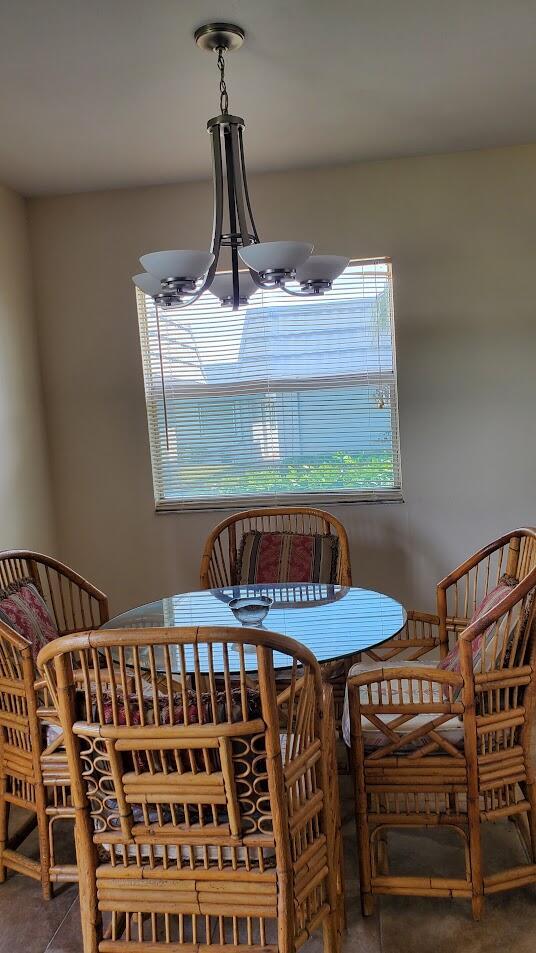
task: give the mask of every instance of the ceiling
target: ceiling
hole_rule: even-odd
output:
[[[536,0],[259,0],[0,0],[0,181],[27,195],[175,182],[209,176],[210,164],[206,119],[218,113],[218,78],[215,56],[197,50],[192,39],[193,30],[207,19],[238,21],[248,33],[243,50],[229,56],[227,70],[231,112],[245,117],[248,166],[253,171],[319,166],[350,161],[463,150],[536,141]]]

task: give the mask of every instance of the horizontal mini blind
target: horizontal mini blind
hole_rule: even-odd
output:
[[[187,309],[157,310],[152,299],[137,291],[137,296],[156,505],[158,509],[267,503],[326,502],[341,500],[396,498],[401,493],[391,265],[386,259],[352,262],[327,295],[298,298],[277,290],[259,291],[237,313],[220,307],[218,299],[207,293]]]

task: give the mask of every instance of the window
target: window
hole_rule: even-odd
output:
[[[157,311],[152,299],[137,291],[151,453],[157,509],[246,505],[250,503],[327,503],[331,501],[400,499],[400,476],[391,265],[384,259],[352,262],[327,295],[300,299],[277,291],[259,291],[237,313],[221,308],[217,299],[209,293],[184,310]]]

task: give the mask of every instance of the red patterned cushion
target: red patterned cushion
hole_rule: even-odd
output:
[[[118,697],[116,705],[118,725],[139,725],[141,721],[141,714],[137,696],[133,692],[126,701],[122,696]],[[192,688],[187,691],[187,717],[186,722],[191,724],[200,723],[197,694]],[[260,695],[256,690],[247,688],[246,693],[247,712],[250,718],[260,717],[261,713]],[[240,688],[232,688],[231,693],[231,721],[242,721],[242,693]],[[210,692],[201,692],[201,723],[213,722],[212,697]],[[217,722],[228,721],[227,698],[225,691],[218,691],[215,695],[217,708],[215,716]],[[173,695],[173,723],[179,725],[184,724],[184,709],[182,693],[178,692]],[[148,696],[143,699],[144,724],[151,725],[155,723],[154,703],[152,697]],[[158,703],[160,724],[169,724],[170,709],[166,696],[159,696]],[[103,697],[104,724],[114,724],[114,706],[109,694]],[[92,716],[97,719],[96,709]],[[127,719],[127,706],[129,715]]]
[[[338,550],[338,541],[336,536],[332,535],[250,531],[243,536],[239,559],[238,576],[240,584],[254,584],[282,582],[309,582],[332,583],[336,582],[336,573]]]
[[[14,583],[4,590],[0,590],[0,618],[31,643],[33,657],[36,658],[41,648],[59,635],[57,627],[42,596],[33,580],[28,578]]]
[[[488,592],[476,608],[470,621],[470,625],[477,621],[489,611],[497,606],[513,587],[518,584],[518,580],[514,577],[505,574],[501,577],[497,586]],[[461,665],[458,639],[455,645],[444,659],[440,661],[438,668],[449,671],[459,673]],[[472,641],[472,648],[473,666],[475,669],[480,659],[483,640],[487,637],[487,631],[483,633]]]

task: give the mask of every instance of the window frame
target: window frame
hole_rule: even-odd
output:
[[[404,501],[403,492],[399,416],[396,340],[396,327],[394,313],[394,287],[391,258],[382,255],[372,258],[350,259],[349,266],[380,263],[388,264],[392,299],[390,314],[392,357],[392,369],[389,374],[360,372],[322,378],[300,378],[298,389],[295,380],[270,380],[270,393],[295,392],[299,390],[317,390],[327,386],[385,385],[392,388],[391,409],[392,446],[396,460],[396,473],[399,479],[398,487],[353,490],[277,492],[258,495],[248,494],[244,495],[166,500],[161,498],[160,489],[163,485],[163,472],[160,444],[152,440],[152,433],[158,433],[158,411],[162,399],[150,382],[143,355],[149,354],[151,349],[145,301],[147,296],[137,288],[136,295],[150,452],[155,513],[200,512],[281,506],[301,506],[399,503]],[[166,386],[166,402],[172,400],[173,396],[196,397],[200,391],[194,386],[168,384]],[[227,384],[214,384],[203,387],[203,396],[229,395]],[[259,394],[258,381],[242,382],[242,393]]]

